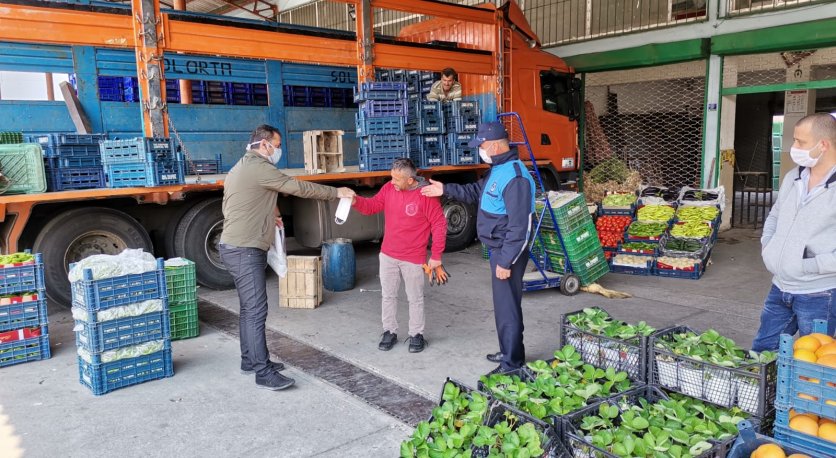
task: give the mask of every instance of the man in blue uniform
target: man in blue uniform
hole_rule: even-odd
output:
[[[528,260],[528,245],[533,222],[535,184],[524,163],[520,160],[516,147],[510,147],[507,133],[501,122],[483,123],[469,146],[478,147],[482,161],[491,165],[489,173],[476,183],[462,184],[443,184],[430,179],[430,185],[423,188],[422,193],[431,197],[444,195],[462,202],[479,205],[477,217],[477,233],[480,240],[491,249],[492,288],[496,327],[501,353],[487,356],[501,365],[496,369],[503,372],[521,367],[525,360],[523,340],[523,321],[521,305],[522,293],[522,280]]]

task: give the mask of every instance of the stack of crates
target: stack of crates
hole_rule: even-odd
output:
[[[124,102],[124,77],[98,76],[97,82],[98,84],[99,100],[103,101]],[[73,79],[73,85],[75,88],[75,79]]]
[[[193,159],[185,163],[187,167],[186,172],[187,175],[198,175],[196,174],[206,175],[219,174],[224,172],[222,156],[219,152],[213,160],[205,159]]]
[[[479,103],[475,101],[455,100],[443,104],[445,127],[447,133],[448,149],[447,153],[448,165],[455,165],[474,164],[479,163],[478,148],[469,147],[467,143],[472,140],[479,127],[481,117]]]
[[[100,147],[101,159],[103,164],[109,187],[113,188],[136,187],[145,187],[184,184],[184,162],[182,153],[177,152],[173,140],[169,138],[139,138],[120,140],[106,140],[101,142]]]
[[[227,104],[229,97],[229,87],[227,83],[214,81],[193,81],[192,86],[192,104],[218,104],[222,105]]]
[[[359,89],[355,92],[354,101],[359,103],[359,109],[356,115],[356,129],[360,142],[359,162],[361,171],[372,171],[389,170],[395,159],[409,156],[409,140],[404,131],[407,112],[406,83],[400,82],[367,82],[360,84]]]
[[[0,265],[0,293],[3,297],[0,301],[0,367],[50,358],[46,298],[44,278],[44,271],[41,254],[36,254],[32,260],[30,255],[17,254],[23,260]]]
[[[552,209],[566,249],[566,254],[574,272],[579,278],[582,285],[587,285],[593,283],[608,272],[609,268],[596,229],[582,193],[578,194],[570,199],[565,199]],[[560,259],[565,257],[554,225],[542,198],[536,204],[536,211],[539,216],[544,210],[540,235],[547,256],[550,260],[549,267],[553,272],[564,273]]]
[[[174,258],[165,261],[165,273],[169,306],[169,311],[171,335],[171,340],[176,340],[197,337],[199,333],[197,298],[197,291],[195,263],[183,258]]]
[[[98,396],[117,389],[161,378],[173,376],[169,315],[164,264],[162,259],[156,259],[156,270],[95,280],[91,269],[84,269],[82,279],[71,283],[73,312],[80,382]]]
[[[125,77],[123,83],[123,93],[125,102],[140,102],[140,92],[137,77]],[[166,79],[166,99],[167,103],[180,103],[180,91],[179,80],[175,79]]]
[[[822,435],[823,420],[836,421],[836,367],[831,356],[824,353],[814,362],[794,358],[794,337],[785,333],[780,336],[777,378],[777,392],[775,400],[775,412],[774,437],[782,444],[788,444],[806,454],[813,456],[836,457],[836,443],[829,440],[833,437]],[[795,425],[791,426],[793,410],[796,415],[810,414],[818,418],[819,431],[803,425]],[[824,320],[815,320],[813,331],[821,335],[828,336],[828,326]]]
[[[43,151],[44,162],[48,191],[59,191],[85,189],[102,188],[106,186],[105,176],[99,151],[99,144],[106,139],[106,134],[86,134],[49,133],[40,135],[32,135],[25,137],[29,143],[38,143]]]

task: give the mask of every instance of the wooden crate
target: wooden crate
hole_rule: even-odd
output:
[[[323,299],[323,287],[321,267],[321,258],[317,256],[287,256],[288,271],[285,278],[279,277],[279,307],[314,309],[319,306]]]
[[[316,130],[312,131],[304,131],[303,136],[304,158],[305,168],[308,173],[324,173],[341,172],[345,171],[343,160],[343,152],[342,137],[344,132],[340,130]]]

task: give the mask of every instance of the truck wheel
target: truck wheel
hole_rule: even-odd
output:
[[[475,207],[452,199],[448,199],[443,204],[443,210],[448,226],[445,252],[450,252],[459,251],[466,248],[472,243],[476,236],[476,214]]]
[[[234,284],[232,277],[226,270],[221,260],[218,248],[223,226],[223,216],[221,208],[222,198],[212,198],[199,203],[187,211],[177,224],[174,240],[174,249],[177,256],[185,258],[195,262],[197,281],[201,284],[210,288],[221,290],[233,288]]]
[[[33,250],[43,254],[48,299],[53,303],[60,303],[68,306],[72,303],[69,281],[67,277],[69,264],[79,261],[91,255],[100,254],[116,255],[127,248],[137,248],[153,253],[152,242],[146,230],[130,216],[122,212],[108,208],[80,208],[63,212],[48,222],[40,232],[34,242]]]

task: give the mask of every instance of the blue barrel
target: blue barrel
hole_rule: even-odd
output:
[[[323,285],[325,289],[337,292],[351,290],[355,287],[356,267],[355,254],[351,239],[338,238],[325,241],[322,246],[321,253],[323,269]]]

